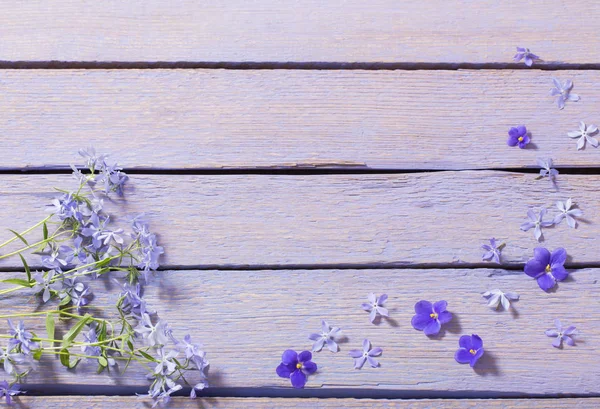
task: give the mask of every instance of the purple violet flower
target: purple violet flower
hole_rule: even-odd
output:
[[[482,260],[488,260],[488,261],[492,260],[500,265],[500,258],[502,249],[505,244],[503,243],[498,244],[497,240],[491,237],[489,246],[486,244],[482,245],[482,249],[486,251],[482,256]]]
[[[377,315],[380,315],[384,317],[389,317],[388,309],[382,306],[386,301],[388,297],[387,294],[382,294],[381,296],[377,297],[374,293],[370,293],[368,296],[369,303],[364,303],[360,306],[366,311],[370,311],[370,315],[369,317],[372,324],[375,320]]]
[[[571,197],[565,203],[558,201],[556,204],[558,209],[561,213],[556,216],[554,220],[554,224],[559,224],[562,220],[566,218],[568,226],[572,228],[576,228],[577,224],[575,217],[580,217],[584,214],[581,210],[576,208],[572,209],[573,205]]]
[[[317,365],[311,361],[313,355],[308,351],[304,351],[299,354],[292,350],[286,350],[282,355],[282,362],[276,369],[276,373],[283,378],[289,378],[293,387],[296,388],[304,388],[307,380],[307,375],[311,375],[317,371]]]
[[[592,135],[598,132],[598,128],[594,125],[587,125],[581,120],[578,131],[568,132],[568,136],[571,138],[578,138],[577,146],[577,150],[580,150],[584,148],[586,141],[594,147],[598,147],[599,143],[597,139],[591,136]]]
[[[531,140],[526,128],[523,124],[519,126],[510,128],[509,133],[508,131],[509,137],[507,143],[511,147],[519,145],[519,148],[524,149]]]
[[[553,184],[556,183],[556,177],[560,172],[557,170],[552,168],[553,164],[552,159],[542,160],[544,159],[537,159],[537,165],[541,167],[538,179],[539,178],[549,177],[548,178]]]
[[[552,329],[545,330],[545,334],[549,337],[556,337],[552,344],[555,348],[561,348],[563,340],[568,346],[574,346],[575,343],[571,336],[576,334],[576,326],[570,326],[563,331],[561,321],[557,319],[555,321],[556,330]]]
[[[524,59],[524,63],[529,67],[533,66],[533,61],[541,58],[536,55],[532,53],[531,53],[529,48],[517,47],[516,46],[517,52],[515,56],[514,55],[514,60],[515,62],[519,62],[523,59]]]
[[[556,281],[562,281],[569,275],[564,266],[568,254],[564,248],[559,248],[551,253],[545,248],[539,247],[534,249],[534,258],[528,261],[525,266],[524,271],[528,276],[536,279],[540,288],[547,292],[556,285]]]
[[[459,340],[459,348],[455,354],[455,359],[458,363],[463,364],[469,363],[471,367],[474,367],[477,361],[482,357],[484,353],[483,342],[481,338],[475,334],[470,335],[463,335]]]
[[[338,346],[335,341],[335,337],[339,335],[341,331],[341,329],[337,327],[331,327],[326,321],[322,320],[321,323],[322,326],[321,333],[314,333],[309,336],[309,339],[315,341],[312,348],[313,352],[320,352],[326,343],[328,348],[331,352],[338,352]]]
[[[39,348],[39,344],[32,341],[33,335],[32,333],[26,330],[24,324],[22,320],[15,326],[12,321],[8,319],[9,330],[9,334],[15,338],[9,339],[9,348],[11,350],[20,345],[22,351],[25,355],[29,355],[31,351]]]
[[[524,231],[527,231],[534,227],[534,236],[539,243],[542,237],[542,227],[550,227],[555,223],[552,221],[543,221],[543,218],[547,212],[547,209],[541,208],[537,216],[532,209],[528,210],[527,214],[530,221],[521,224],[520,229]]]
[[[168,340],[165,330],[167,325],[165,321],[160,320],[154,325],[149,315],[144,312],[138,325],[134,330],[137,333],[141,334],[146,341],[148,345],[153,347],[167,344]]]
[[[84,354],[90,356],[98,356],[101,354],[101,350],[100,346],[94,345],[85,345],[80,347]],[[83,334],[85,342],[91,344],[98,342],[97,334],[95,328],[91,328],[88,332]]]
[[[8,382],[5,380],[1,382],[0,383],[0,398],[5,397],[7,405],[12,405],[12,396],[14,396],[24,392],[19,390],[20,387],[19,384],[14,384],[9,386]]]
[[[20,353],[13,352],[7,348],[6,350],[0,347],[0,362],[3,362],[3,366],[6,373],[10,374],[15,370],[14,365],[24,362],[26,358],[24,354]]]
[[[428,336],[437,335],[441,329],[441,325],[447,323],[452,320],[452,314],[446,311],[447,306],[447,302],[443,300],[433,304],[428,301],[422,300],[417,302],[414,307],[416,315],[414,315],[411,321],[412,326],[417,330],[422,331]]]
[[[559,109],[563,109],[566,101],[571,101],[576,102],[580,100],[579,96],[575,94],[571,94],[570,92],[573,86],[572,80],[566,80],[563,85],[559,80],[554,78],[553,81],[555,87],[551,89],[550,96],[558,96],[557,100],[557,104]]]
[[[50,299],[52,290],[56,291],[60,291],[63,285],[61,281],[56,281],[52,282],[54,276],[56,272],[53,270],[49,270],[45,276],[43,272],[34,273],[34,278],[36,282],[32,290],[36,293],[42,293],[42,298],[44,303]]]
[[[371,367],[375,368],[379,366],[379,363],[374,357],[381,355],[384,349],[377,347],[371,349],[371,342],[366,338],[363,342],[363,351],[357,349],[349,351],[349,355],[354,359],[354,369],[361,369],[365,362],[368,361]]]

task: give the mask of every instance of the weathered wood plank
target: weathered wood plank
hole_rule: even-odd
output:
[[[600,108],[600,73],[596,71],[562,71],[558,73],[534,70],[466,71],[408,71],[164,70],[5,70],[0,73],[0,152],[4,153],[0,169],[21,169],[26,167],[65,168],[72,162],[78,162],[77,149],[93,143],[128,168],[176,168],[297,167],[357,167],[403,169],[429,169],[532,168],[538,157],[552,156],[560,167],[597,166],[599,151],[591,147],[579,152],[567,132],[576,130],[580,120],[598,124]],[[559,111],[549,94],[553,76],[573,80],[581,100]],[[532,133],[532,149],[509,148],[506,144],[508,128],[524,123]]]
[[[99,2],[45,1],[5,2],[0,19],[2,43],[0,60],[19,61],[213,61],[257,61],[302,62],[325,61],[348,62],[468,62],[472,63],[511,62],[517,45],[530,47],[548,62],[596,63],[600,61],[599,40],[593,24],[581,24],[574,16],[585,15],[589,22],[600,18],[600,7],[591,0],[573,0],[566,3],[560,0],[502,1],[487,0],[474,3],[468,0],[443,1],[379,0],[367,3],[360,1],[332,1],[306,0],[287,2],[233,0],[207,3],[190,0],[177,0],[166,3],[158,0],[121,2],[114,0]]]
[[[442,407],[456,409],[478,408],[519,409],[541,408],[550,409],[561,409],[565,408],[582,409],[594,409],[600,406],[600,399],[595,398],[579,399],[511,399],[494,400],[490,399],[445,400],[410,400],[358,399],[287,399],[265,398],[204,398],[200,400],[192,400],[181,397],[175,397],[169,407],[182,408],[190,408],[259,409],[267,409],[284,407],[294,409],[362,408],[366,407],[380,409],[394,408],[399,409],[429,409]],[[48,396],[41,397],[19,396],[15,400],[28,409],[67,408],[80,409],[83,401],[88,409],[145,408],[149,406],[141,399],[134,397],[102,396]]]
[[[216,387],[289,387],[289,381],[278,377],[275,372],[283,350],[311,348],[309,334],[318,330],[322,319],[342,328],[345,338],[336,354],[326,351],[315,353],[314,359],[320,370],[308,380],[308,388],[349,388],[418,391],[476,391],[541,394],[598,393],[600,376],[596,360],[600,338],[600,318],[594,313],[600,306],[597,298],[599,269],[584,269],[573,272],[571,281],[560,284],[558,291],[548,294],[542,292],[534,281],[519,272],[488,269],[454,270],[385,270],[206,271],[175,271],[161,272],[155,282],[148,286],[145,295],[150,307],[169,323],[178,338],[190,332],[194,340],[203,344],[211,364],[209,380]],[[82,364],[71,374],[60,367],[58,361],[47,357],[29,381],[33,383],[71,384],[91,384],[147,386],[146,369],[133,365],[125,378],[93,374],[93,364]],[[414,305],[419,299],[446,300],[455,318],[440,339],[428,340],[423,333],[413,329],[410,323]],[[454,357],[460,335],[478,333],[484,341],[486,356],[475,371],[468,366],[456,364]],[[365,337],[384,349],[379,368],[354,369],[348,351],[359,347]],[[389,294],[390,320],[374,326],[360,306],[370,291]],[[555,317],[579,329],[575,347],[553,348],[543,331],[553,327]],[[491,311],[480,294],[492,288],[518,292],[521,297],[513,312]],[[4,296],[0,301],[0,310],[16,314],[32,311],[39,301],[33,297],[23,297],[29,290],[20,295]],[[92,282],[97,296],[92,305],[102,307],[114,304],[116,288],[106,289],[104,282]],[[44,318],[25,320],[36,332],[44,333]],[[111,317],[111,309],[106,309],[105,316]]]
[[[532,257],[533,249],[539,245],[531,230],[525,233],[519,229],[530,206],[554,207],[549,214],[556,215],[555,201],[572,197],[584,212],[584,218],[577,229],[570,229],[565,222],[553,228],[545,228],[543,245],[551,249],[561,246],[567,249],[570,263],[600,263],[600,255],[593,250],[600,232],[600,209],[596,206],[600,181],[596,175],[559,175],[557,192],[547,180],[535,180],[536,175],[493,171],[465,171],[414,174],[358,175],[233,175],[203,176],[135,175],[129,182],[125,198],[107,206],[108,211],[126,228],[125,217],[145,212],[166,251],[163,264],[173,266],[209,266],[395,263],[399,265],[481,263],[481,245],[492,237],[506,241],[503,257],[504,263],[523,263]],[[69,188],[76,182],[69,175],[3,175],[0,196],[0,207],[3,212],[3,240],[11,237],[10,228],[22,231],[47,216],[44,208],[56,194],[52,187]],[[1,266],[20,267],[20,260],[2,259]],[[30,259],[32,264],[39,265],[36,257]]]

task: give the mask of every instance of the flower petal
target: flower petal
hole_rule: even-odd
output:
[[[455,360],[459,363],[463,364],[470,363],[473,355],[470,353],[468,349],[464,348],[460,348],[456,351],[455,356]]]
[[[447,311],[444,311],[440,313],[438,317],[438,321],[442,324],[445,324],[451,321],[453,317],[451,313]]]
[[[552,346],[556,347],[554,348],[558,348],[560,347],[562,342],[562,338],[560,337],[556,337],[554,341],[552,342]]]
[[[361,306],[362,309],[366,311],[371,311],[372,307],[373,308],[371,304],[366,303],[362,303]]]
[[[598,140],[596,138],[589,136],[586,138],[589,143],[594,147],[598,147]]]
[[[377,314],[377,309],[373,308],[375,309],[371,310],[369,317],[371,323],[373,323],[375,321]]]
[[[433,304],[433,312],[437,313],[438,314],[443,313],[441,312],[446,311],[447,307],[447,301],[443,300],[441,301],[439,301]]]
[[[313,361],[308,361],[303,364],[303,368],[304,372],[308,374],[312,374],[316,372],[317,371],[317,367],[316,363],[312,362]]]
[[[366,360],[366,357],[361,355],[362,356],[356,359],[355,360],[354,368],[357,369],[361,369],[364,364]]]
[[[478,350],[482,348],[483,346],[483,342],[481,338],[476,334],[472,334],[471,338],[472,340],[472,348],[476,350]]]
[[[541,229],[539,225],[536,225],[534,232],[534,236],[538,242],[539,242],[542,235]]]
[[[276,372],[280,377],[285,378],[289,378],[292,372],[296,369],[295,365],[291,365],[289,366],[282,363],[276,368]]]
[[[570,346],[574,346],[575,344],[574,340],[570,337],[566,335],[563,335],[562,339]]]
[[[585,136],[584,138],[583,136],[579,138],[577,144],[577,150],[582,150],[585,145]]]
[[[351,356],[353,358],[359,358],[364,355],[363,351],[356,349],[354,350],[350,350],[349,352],[349,356]]]
[[[534,278],[541,274],[545,271],[546,264],[535,259],[530,259],[526,264],[524,270],[525,274],[526,274],[531,277]]]
[[[327,339],[326,341],[328,349],[332,352],[337,352],[339,348],[338,347],[337,343],[332,339]]]
[[[487,306],[494,309],[497,309],[499,304],[501,295],[499,294],[494,294],[489,300]]]
[[[370,356],[368,356],[367,359],[371,367],[375,368],[379,366],[379,362],[374,358]]]
[[[468,350],[472,348],[473,347],[472,338],[472,337],[468,335],[464,335],[460,337],[459,342],[459,346]]]
[[[479,348],[476,353],[472,358],[470,362],[470,366],[473,367],[474,367],[478,360],[482,357],[484,353],[484,349],[483,348]]]
[[[510,302],[507,297],[503,295],[502,297],[501,295],[501,302],[504,309],[507,310],[510,308]]]
[[[362,344],[363,350],[364,352],[368,352],[370,349],[370,345],[371,345],[368,339],[364,339]]]
[[[545,334],[549,337],[556,337],[560,334],[554,329],[549,329],[545,331]]]
[[[505,295],[509,300],[519,300],[519,295],[517,293],[513,292],[506,292]]]
[[[417,302],[414,307],[416,315],[417,314],[425,314],[430,315],[433,311],[433,307],[432,303],[424,300],[420,300],[422,301]]]
[[[309,351],[302,351],[298,356],[298,361],[301,362],[307,362],[311,360],[312,358],[312,353]]]
[[[441,325],[438,320],[434,319],[432,319],[430,323],[424,328],[424,331],[425,335],[430,336],[438,334],[441,328]]]
[[[423,331],[430,323],[433,319],[427,314],[428,315],[422,314],[418,314],[412,317],[411,323],[413,327],[414,328],[418,330]]]
[[[551,259],[551,255],[550,251],[545,248],[541,247],[536,247],[534,250],[534,259],[535,259],[541,263],[544,267],[549,264]]]
[[[554,287],[556,283],[555,279],[553,275],[549,273],[546,273],[537,278],[537,280],[538,284],[541,289],[547,292]]]
[[[309,339],[315,341],[316,341],[323,338],[321,334],[313,333],[309,335]]]
[[[376,303],[377,299],[376,295],[374,293],[371,293],[368,295],[368,299],[369,301],[372,305]]]
[[[568,274],[568,273],[564,267],[565,266],[559,265],[558,266],[552,267],[552,269],[551,273],[556,280],[557,281],[562,281],[567,278]]]
[[[557,265],[562,265],[566,262],[567,258],[567,253],[565,249],[563,248],[556,248],[552,253],[549,260],[548,264],[549,264],[553,267]]]
[[[562,332],[564,333],[562,334],[567,335],[571,335],[576,333],[576,327],[574,326],[570,326]]]
[[[289,349],[282,354],[282,363],[286,365],[296,365],[298,361],[298,355],[296,351]]]
[[[570,93],[567,98],[571,101],[576,102],[580,100],[580,97],[576,94],[574,94]]]
[[[304,388],[305,384],[306,384],[307,378],[305,374],[300,370],[297,370],[292,373],[290,377],[292,386],[295,388]]]
[[[367,355],[373,357],[381,355],[383,351],[383,349],[379,347],[378,347],[371,349]]]
[[[312,350],[313,352],[317,352],[321,351],[325,343],[325,339],[323,339],[322,337],[316,341],[313,345]]]
[[[382,315],[384,317],[389,317],[389,312],[387,308],[382,307],[378,307],[377,309],[380,315]]]
[[[322,332],[324,333],[328,333],[330,329],[330,327],[326,321],[324,320],[322,320],[321,324],[322,328]]]
[[[381,305],[387,301],[388,297],[388,295],[386,294],[382,294],[379,298],[378,296],[377,303],[379,305]]]

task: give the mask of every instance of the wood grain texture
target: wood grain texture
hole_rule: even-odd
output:
[[[597,124],[600,120],[600,73],[596,71],[562,71],[558,73],[533,70],[436,71],[158,70],[5,70],[0,73],[0,152],[5,152],[0,169],[45,168],[67,168],[69,163],[80,163],[76,150],[94,143],[99,150],[111,153],[126,168],[181,169],[279,167],[303,168],[330,167],[409,169],[427,169],[536,168],[536,158],[551,156],[560,167],[597,167],[600,150],[588,146],[584,151],[576,151],[576,142],[567,136],[567,132],[576,130],[580,121]],[[567,104],[564,110],[559,110],[549,95],[553,76],[574,81],[574,92],[582,96],[580,102]],[[508,147],[506,143],[509,127],[525,124],[532,134],[532,145],[526,150]]]
[[[554,202],[572,197],[585,214],[577,229],[570,229],[565,222],[551,228],[545,228],[543,246],[550,248],[564,247],[570,256],[569,263],[599,264],[600,256],[595,249],[600,231],[600,209],[596,206],[600,181],[596,175],[558,175],[558,190],[553,189],[548,180],[535,180],[536,175],[493,171],[465,171],[382,175],[220,175],[216,176],[178,175],[133,175],[127,186],[125,198],[105,203],[117,226],[128,228],[126,218],[145,212],[166,253],[162,265],[179,266],[313,265],[393,263],[397,265],[439,264],[459,266],[465,263],[481,263],[481,245],[493,237],[508,243],[502,253],[505,264],[523,263],[532,257],[534,248],[540,245],[535,239],[532,231],[524,232],[519,229],[530,207],[547,206],[552,217],[558,213]],[[3,211],[2,242],[13,235],[5,229],[23,230],[46,217],[45,207],[56,194],[52,188],[73,189],[75,181],[68,175],[3,175],[0,193],[0,207]],[[2,259],[1,267],[20,267],[19,258]],[[34,265],[39,265],[37,256],[29,261]]]
[[[579,399],[511,399],[493,400],[489,399],[445,400],[400,400],[346,399],[285,399],[263,398],[206,398],[195,400],[176,396],[171,402],[169,407],[195,409],[199,408],[248,409],[268,409],[285,407],[292,409],[325,409],[344,408],[407,409],[432,409],[436,408],[467,409],[475,408],[508,409],[529,409],[533,408],[554,409],[570,408],[575,409],[596,409],[600,404],[600,399],[595,398]],[[95,409],[148,408],[148,403],[140,398],[129,397],[87,396],[38,397],[20,396],[15,399],[17,408],[41,409],[52,408],[66,408],[80,409],[83,401],[86,408]]]
[[[529,47],[549,62],[596,63],[600,61],[599,40],[592,21],[600,19],[600,8],[596,2],[588,0],[573,0],[566,3],[560,0],[504,1],[487,0],[483,1],[455,0],[448,2],[437,0],[418,1],[412,0],[341,1],[303,0],[288,2],[230,0],[206,3],[189,0],[177,0],[166,3],[159,0],[122,2],[114,0],[100,2],[59,0],[11,1],[4,4],[0,20],[2,43],[0,60],[17,61],[213,61],[255,61],[302,62],[325,61],[348,62],[440,62],[463,63],[511,62],[517,45]],[[585,16],[587,24],[577,19],[581,15]]]
[[[211,363],[209,380],[214,387],[289,388],[289,380],[277,377],[275,370],[285,349],[309,349],[312,345],[308,334],[318,331],[322,319],[342,328],[344,337],[340,343],[340,353],[325,351],[313,354],[320,370],[308,380],[307,388],[342,388],[417,391],[554,394],[586,394],[599,392],[600,317],[594,313],[600,306],[597,298],[599,269],[582,269],[573,272],[570,280],[561,284],[558,291],[548,294],[540,290],[535,282],[520,272],[489,269],[451,270],[384,270],[197,271],[164,271],[146,288],[145,299],[174,330],[173,334],[180,338],[189,333],[196,342],[202,343]],[[145,386],[147,370],[133,364],[124,377],[95,375],[93,363],[82,364],[73,372],[64,371],[57,360],[46,357],[28,382],[35,383]],[[455,318],[437,339],[429,339],[410,325],[414,304],[421,299],[448,301],[448,309]],[[460,335],[474,333],[483,337],[486,354],[475,369],[455,363],[454,356]],[[370,291],[389,294],[390,319],[373,326],[360,306]],[[364,337],[383,349],[379,368],[353,369],[353,360],[347,355],[349,350],[359,348]],[[554,349],[543,331],[553,327],[556,317],[569,325],[577,326],[576,346]],[[511,312],[489,310],[481,293],[494,288],[517,292],[521,297]],[[92,305],[105,317],[110,318],[118,289],[108,281],[91,282],[96,295]],[[1,298],[0,309],[16,314],[30,312],[39,304],[39,298],[26,296],[31,290]],[[26,320],[36,333],[44,334],[45,316]],[[45,304],[40,311],[54,306]]]

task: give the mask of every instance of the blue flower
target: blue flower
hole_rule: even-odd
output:
[[[308,351],[304,351],[299,354],[293,350],[286,350],[282,355],[282,362],[276,369],[276,373],[281,377],[290,379],[291,383],[294,388],[304,388],[307,381],[307,375],[311,375],[317,371],[317,365],[311,361],[313,355]]]
[[[0,383],[0,398],[4,396],[8,405],[12,405],[12,399],[11,397],[25,392],[20,391],[19,388],[20,388],[19,384],[17,384],[9,385],[7,381],[5,380],[1,382]]]
[[[101,356],[101,350],[100,346],[94,345],[85,345],[81,347],[81,349],[85,355],[92,356]],[[83,334],[86,343],[90,343],[90,344],[98,342],[97,334],[95,328],[91,328],[88,332]]]
[[[470,335],[463,335],[459,340],[459,344],[460,348],[456,351],[455,355],[455,359],[458,363],[463,364],[469,363],[471,367],[474,367],[478,360],[482,357],[484,353],[483,342],[481,338],[475,334]]]
[[[447,306],[447,302],[442,300],[433,304],[429,301],[421,300],[415,304],[414,308],[416,313],[413,317],[411,323],[414,328],[418,330],[423,331],[425,335],[430,336],[438,334],[441,328],[441,325],[447,323],[452,320],[452,314],[446,311]]]
[[[9,349],[13,349],[19,346],[22,353],[29,355],[31,351],[39,348],[39,344],[32,341],[33,335],[32,333],[26,330],[24,324],[22,320],[15,326],[12,321],[8,319],[9,330],[9,334],[15,337],[9,340]]]

